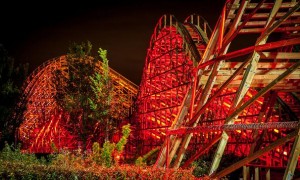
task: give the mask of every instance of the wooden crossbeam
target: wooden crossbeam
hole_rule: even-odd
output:
[[[257,66],[257,69],[285,69],[289,67],[293,64],[295,63],[291,62],[259,62]],[[243,63],[241,62],[225,62],[222,67],[222,69],[228,69],[232,68],[235,69],[239,67]],[[296,59],[300,59],[299,57]],[[300,57],[300,54],[299,55]]]
[[[238,57],[249,54],[255,51],[256,52],[264,51],[266,50],[275,49],[280,47],[293,45],[300,44],[300,38],[292,38],[294,39],[282,40],[274,42],[266,43],[267,44],[253,46],[239,50],[228,53],[226,55],[222,55],[210,60],[198,65],[197,69],[201,69],[205,67],[213,64],[217,62],[222,60],[226,60]]]
[[[297,134],[298,133],[297,131],[293,131],[293,132],[280,139],[277,140],[266,147],[257,151],[250,156],[248,156],[242,160],[236,163],[235,163],[227,168],[217,173],[212,174],[210,177],[213,178],[219,178],[224,176],[236,170],[259,157],[265,153],[289,141],[294,138]]]

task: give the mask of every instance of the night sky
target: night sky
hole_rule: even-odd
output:
[[[97,49],[100,47],[108,50],[109,65],[115,70],[135,83],[139,85],[141,79],[146,53],[153,30],[159,18],[164,14],[173,14],[179,21],[183,21],[187,16],[194,13],[202,15],[210,24],[213,29],[225,0],[185,0],[181,1],[177,0],[173,1],[141,1],[137,2],[133,1],[89,1],[62,3],[58,1],[50,1],[46,0],[35,3],[29,1],[18,3],[15,1],[10,1],[5,4],[0,4],[0,14],[1,18],[0,33],[0,44],[3,44],[11,57],[15,58],[16,62],[29,62],[31,71],[47,60],[56,57],[66,54],[69,46],[71,42],[79,43],[89,40],[93,45],[93,55],[96,55]]]

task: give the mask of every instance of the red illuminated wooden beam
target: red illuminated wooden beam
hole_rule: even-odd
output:
[[[213,59],[198,65],[197,69],[200,69],[213,64],[220,61],[234,58],[252,53],[253,51],[259,52],[272,49],[279,48],[284,46],[288,46],[293,45],[300,44],[300,38],[292,38],[294,39],[282,40],[268,43],[260,45],[253,46],[239,50],[231,52],[227,54],[219,56]]]
[[[192,133],[201,132],[207,132],[222,131],[226,131],[245,130],[253,130],[272,129],[294,129],[298,127],[299,123],[297,121],[294,121],[290,122],[275,122],[261,123],[241,124],[231,124],[217,125],[205,126],[189,127],[185,127],[173,130],[169,130],[165,133],[168,135],[180,135]]]

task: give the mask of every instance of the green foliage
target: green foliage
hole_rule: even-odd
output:
[[[113,83],[109,75],[109,69],[107,55],[107,51],[99,48],[99,55],[103,62],[102,65],[101,72],[96,71],[99,62],[94,58],[89,56],[91,51],[92,46],[90,42],[78,44],[74,43],[69,49],[69,53],[67,56],[67,63],[68,71],[57,70],[52,77],[54,77],[52,81],[55,86],[56,90],[55,100],[64,111],[68,113],[69,117],[68,124],[72,134],[77,135],[82,143],[82,149],[85,150],[87,145],[87,138],[89,142],[98,141],[103,138],[99,137],[101,131],[105,131],[105,141],[109,141],[124,116],[116,118],[119,106],[117,106],[120,101],[116,98],[114,98]]]
[[[58,153],[59,151],[54,142],[53,141],[50,145],[52,150],[54,153]]]
[[[113,91],[113,88],[108,88],[108,79],[110,78],[106,78],[101,74],[97,73],[96,72],[94,76],[90,76],[91,86],[93,93],[91,97],[88,100],[90,108],[92,111],[92,118],[96,119],[102,123],[104,123],[106,118],[108,118],[109,115],[110,105],[111,96]]]
[[[68,179],[98,179],[102,180],[111,179],[183,179],[190,180],[195,179],[190,170],[176,170],[168,169],[170,170],[161,169],[157,169],[149,167],[144,167],[142,168],[134,166],[121,166],[117,167],[105,168],[99,166],[84,168],[70,169],[66,169],[59,166],[53,166],[37,165],[29,166],[25,164],[18,164],[7,162],[0,164],[0,178],[3,179],[59,179],[63,180]]]
[[[55,158],[53,158],[52,164],[55,165],[59,165],[64,168],[70,169],[71,168],[80,167],[84,166],[85,167],[89,167],[97,165],[102,165],[106,167],[110,167],[114,164],[113,160],[113,156],[117,151],[117,154],[121,154],[123,151],[125,145],[130,134],[130,125],[128,124],[122,127],[123,137],[122,135],[123,140],[118,142],[118,146],[119,150],[116,149],[116,144],[111,142],[107,141],[103,144],[103,148],[100,148],[100,146],[98,142],[94,142],[92,147],[92,151],[91,154],[88,154],[84,156],[81,154],[81,150],[79,148],[76,155],[75,154],[68,151],[62,151],[61,153],[57,154]],[[115,163],[117,163],[116,161],[115,159]]]
[[[86,148],[87,141],[89,134],[93,134],[94,127],[97,122],[91,118],[92,111],[89,104],[89,99],[92,95],[93,91],[91,87],[91,82],[89,76],[95,74],[95,69],[97,61],[92,57],[88,56],[90,53],[92,46],[90,42],[78,44],[74,43],[69,49],[69,53],[66,58],[68,70],[67,78],[65,74],[66,72],[62,70],[57,70],[54,72],[52,81],[55,86],[56,90],[55,100],[64,111],[68,112],[70,119],[68,122],[71,132],[79,137],[79,141],[83,142],[82,147],[84,151]]]
[[[0,154],[0,161],[19,162],[25,163],[28,164],[36,164],[40,163],[44,164],[46,162],[45,159],[42,159],[38,160],[35,156],[34,154],[28,154],[22,153],[20,149],[20,145],[16,148],[13,147],[13,145],[9,145],[9,144],[5,142],[5,145],[3,149]]]
[[[99,48],[98,53],[103,62],[103,73],[104,79],[108,80],[109,78],[109,68],[108,64],[109,60],[107,58],[107,50],[105,50],[101,48]]]
[[[143,166],[147,165],[147,160],[159,151],[159,148],[158,147],[151,150],[143,156],[140,156],[136,159],[135,164],[135,165],[139,166]]]
[[[94,142],[93,144],[92,151],[92,159],[96,164],[100,165],[102,163],[101,156],[101,150],[100,146],[98,142]]]
[[[135,161],[135,165],[140,167],[141,166],[146,166],[146,164],[143,159],[143,157],[139,156]]]
[[[101,69],[102,73],[96,73],[92,76],[90,76],[91,88],[93,92],[92,96],[88,100],[90,108],[92,112],[89,117],[97,121],[100,126],[104,127],[105,137],[105,141],[109,141],[112,137],[115,132],[121,121],[125,116],[119,108],[122,108],[123,100],[114,93],[114,84],[112,80],[109,75],[109,68],[107,56],[107,50],[99,48],[98,52],[100,57],[102,61]]]
[[[163,169],[156,169],[149,167],[142,167],[125,165],[119,166],[112,166],[112,164],[103,164],[103,165],[95,163],[93,158],[100,153],[106,152],[106,158],[111,161],[111,154],[114,144],[107,142],[105,145],[101,151],[99,143],[93,143],[93,152],[90,154],[83,154],[80,149],[74,153],[67,151],[63,151],[58,154],[52,159],[51,163],[46,163],[36,159],[34,155],[25,154],[21,153],[19,149],[14,149],[7,145],[0,154],[0,179],[178,179],[182,178],[187,179],[194,179],[191,170],[182,170],[180,169],[175,171],[171,169],[167,170]]]
[[[75,43],[75,42],[70,45],[69,50],[69,54],[67,55],[72,56],[76,58],[85,58],[85,56],[89,56],[91,52],[92,48],[92,45],[90,41],[87,41],[87,43],[81,42],[83,43],[79,44]]]
[[[128,125],[124,125],[122,128],[122,134],[123,134],[121,138],[117,144],[116,145],[116,149],[118,153],[122,153],[124,149],[126,142],[127,144],[128,138],[129,136],[131,131],[130,126],[130,124],[126,124]]]
[[[103,161],[103,165],[105,165],[107,167],[111,167],[112,165],[112,154],[115,148],[115,144],[108,141],[106,141],[103,145],[103,147],[101,151],[101,157]]]
[[[194,161],[192,165],[194,167],[193,171],[193,175],[197,177],[203,177],[208,174],[210,166],[210,163],[207,161],[203,159],[199,159],[201,160]]]

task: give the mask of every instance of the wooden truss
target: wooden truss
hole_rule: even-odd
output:
[[[298,161],[300,144],[299,139],[300,97],[300,53],[299,49],[300,43],[299,23],[300,23],[299,1],[286,1],[282,0],[253,2],[249,0],[228,0],[224,6],[219,19],[211,35],[202,24],[199,16],[191,16],[183,23],[176,21],[173,16],[168,17],[164,16],[159,22],[152,37],[146,61],[138,102],[142,104],[138,114],[140,122],[144,124],[141,129],[143,138],[154,146],[158,146],[162,143],[160,153],[154,167],[169,167],[176,168],[180,167],[183,156],[188,150],[193,155],[184,163],[185,168],[194,160],[208,151],[215,152],[210,170],[208,175],[212,178],[220,178],[243,166],[268,167],[287,167],[283,179],[291,179]],[[180,92],[172,83],[183,85],[181,79],[174,75],[176,67],[170,66],[179,62],[180,57],[185,57],[186,66],[180,71],[181,75],[192,76],[184,80],[189,82],[184,85],[185,89]],[[221,160],[225,153],[231,153],[244,158],[221,171],[217,171]],[[168,98],[172,99],[176,97],[181,97],[176,100],[176,106],[166,103]],[[146,133],[152,134],[160,140],[149,139]],[[249,128],[258,124],[264,124],[256,128]],[[168,53],[176,48],[175,55]],[[286,126],[275,128],[278,123]],[[213,129],[208,130],[213,127],[220,127],[217,131]],[[182,130],[193,129],[192,133]],[[168,94],[162,94],[164,87]],[[148,101],[146,97],[156,99]],[[150,108],[156,113],[150,114]],[[149,143],[146,150],[151,149]],[[196,33],[190,29],[197,29]],[[231,127],[230,131],[224,127]],[[248,176],[245,170],[245,178]]]

